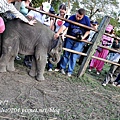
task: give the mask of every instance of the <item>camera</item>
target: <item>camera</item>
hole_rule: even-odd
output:
[[[76,38],[81,40],[82,39],[82,35],[83,35],[81,30],[77,28],[75,29],[73,29],[72,33],[73,31],[74,35]]]

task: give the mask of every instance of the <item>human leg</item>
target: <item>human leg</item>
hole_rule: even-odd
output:
[[[109,71],[106,76],[102,84],[104,86],[106,86],[110,81],[113,82],[114,80],[114,79],[113,75],[118,66],[112,64],[109,70]]]
[[[62,59],[61,57],[60,69],[64,69],[65,70],[69,60],[69,57],[71,53],[67,51],[64,51],[63,54]],[[69,38],[67,38],[65,42],[65,46],[63,47],[70,49],[71,49],[74,41]]]
[[[68,65],[68,73],[72,74],[76,63],[76,61],[79,55],[77,54],[75,54],[71,53],[70,58]],[[85,43],[83,42],[76,42],[74,46],[73,44],[72,50],[79,51],[77,52],[82,52],[83,51],[83,47]]]

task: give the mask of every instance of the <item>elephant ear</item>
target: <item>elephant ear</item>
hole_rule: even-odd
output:
[[[50,54],[49,52],[50,57],[49,61],[53,64],[57,64],[60,60],[60,58],[62,50],[62,39],[60,35],[59,38],[57,40],[53,40],[56,42],[56,46],[54,47],[53,48],[50,52]],[[53,45],[55,45],[54,43]]]
[[[62,45],[63,41],[62,40],[62,36],[59,36],[57,45],[55,45],[57,46],[53,49],[58,50],[59,53],[63,52],[62,51]]]

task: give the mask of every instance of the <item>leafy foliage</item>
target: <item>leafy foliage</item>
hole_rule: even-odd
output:
[[[120,30],[119,30],[117,31],[116,32],[116,36],[120,37]]]
[[[33,7],[37,7],[41,6],[42,2],[45,2],[47,0],[32,0]]]

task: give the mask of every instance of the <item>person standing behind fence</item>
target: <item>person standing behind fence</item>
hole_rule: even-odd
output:
[[[56,19],[52,20],[50,27],[50,29],[56,32],[58,31],[61,26],[66,22],[59,19],[55,18]],[[65,4],[61,4],[59,7],[59,14],[56,15],[62,18],[66,18],[67,14],[66,16],[66,5]],[[50,63],[48,59],[48,71],[52,71],[53,67],[53,64]],[[64,34],[66,33],[65,31]],[[55,70],[57,70],[56,68]]]
[[[98,26],[98,22],[96,20],[95,22],[91,21],[90,20],[91,26],[94,30],[97,30]],[[93,37],[94,36],[96,32],[92,30],[90,30],[90,33],[88,38],[87,41],[91,42]],[[82,52],[85,53],[88,51],[90,44],[86,44],[85,43],[84,48]],[[85,56],[80,56],[78,64],[81,65]]]
[[[109,83],[114,83],[114,82],[116,78],[120,72],[120,66],[117,66],[113,64],[110,66],[110,68],[102,84],[104,86],[105,86]],[[120,54],[118,53],[116,53],[111,60],[114,62],[116,62],[116,63],[120,64]],[[120,51],[120,50],[119,49],[119,51]]]
[[[90,71],[94,68],[96,68],[98,76],[100,74],[101,70],[102,70],[104,65],[104,61],[99,60],[95,59],[92,59],[90,64],[90,68],[89,71]],[[98,47],[95,54],[93,55],[98,57],[101,58],[106,59],[109,52],[109,50],[102,48]],[[107,47],[111,46],[111,45],[113,41],[112,42],[113,39],[111,37],[104,35],[102,37],[101,43],[102,41],[102,45]],[[113,30],[113,26],[109,24],[106,28],[105,32],[106,30],[106,34],[107,33],[111,34],[109,33]]]
[[[120,44],[118,39],[117,41],[116,37],[114,40],[111,48],[112,48],[118,51],[119,49],[120,51]],[[111,57],[115,57],[113,56],[117,53],[116,52],[110,51],[109,55],[109,59],[107,60],[111,60],[113,58]]]
[[[31,0],[22,0],[20,7],[20,12],[24,15],[26,16],[27,15],[29,11],[26,7],[30,6]]]
[[[69,51],[64,51],[63,55],[61,59],[60,65],[61,71],[62,74],[66,74],[66,70],[67,71],[67,75],[70,77],[72,74],[76,63],[77,57],[78,59],[78,54],[67,52]],[[81,38],[78,39],[86,39],[86,38],[89,34],[89,30],[83,27],[80,27],[74,24],[67,22],[66,21],[63,25],[54,36],[55,39],[66,29],[68,28],[67,33],[69,35],[77,37],[78,33],[79,34]],[[70,16],[69,19],[70,20],[90,27],[91,26],[90,24],[90,20],[85,14],[85,9],[81,8],[80,8],[75,15]],[[83,50],[83,47],[85,43],[83,42],[74,41],[74,40],[70,38],[66,38],[65,41],[64,47],[66,48],[80,52]],[[68,70],[66,69],[67,67],[68,64]]]

